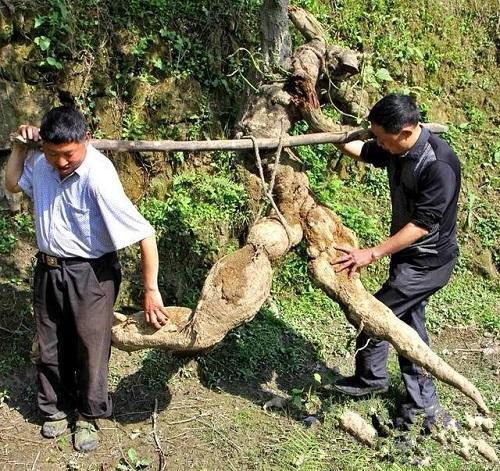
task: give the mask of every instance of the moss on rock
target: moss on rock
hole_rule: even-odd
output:
[[[42,86],[33,86],[20,82],[12,82],[4,80],[0,80],[0,147],[7,147],[9,144],[9,134],[15,130],[21,123],[28,123],[39,124],[42,116],[53,104],[52,100],[53,98],[47,89]]]

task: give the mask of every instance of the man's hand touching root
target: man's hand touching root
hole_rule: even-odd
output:
[[[364,267],[377,260],[375,253],[373,248],[361,249],[350,247],[341,247],[335,246],[335,249],[344,253],[345,254],[333,260],[332,264],[335,265],[335,272],[340,272],[347,269],[349,278],[353,278],[355,273],[359,272],[360,268]]]
[[[154,290],[146,290],[144,297],[144,313],[146,321],[157,329],[159,329],[167,323],[168,317],[167,312],[163,304],[162,298],[160,292],[156,289]]]

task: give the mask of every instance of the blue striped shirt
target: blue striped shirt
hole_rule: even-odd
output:
[[[125,194],[117,173],[111,161],[89,144],[84,160],[75,171],[61,181],[57,170],[50,165],[41,151],[33,151],[25,160],[24,169],[18,184],[33,201],[37,244],[40,251],[56,257],[72,257],[95,258],[130,245],[154,234],[154,230],[128,198]]]

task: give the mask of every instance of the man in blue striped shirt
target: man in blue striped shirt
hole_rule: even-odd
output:
[[[166,315],[158,285],[158,255],[154,230],[125,195],[116,171],[109,159],[90,145],[84,117],[74,106],[62,106],[51,110],[44,116],[40,129],[30,125],[21,125],[17,132],[27,141],[42,141],[41,150],[29,150],[27,146],[15,140],[6,168],[6,188],[13,193],[24,191],[33,201],[36,236],[39,253],[34,278],[34,306],[40,354],[37,366],[39,383],[38,404],[46,420],[42,427],[42,434],[49,439],[64,433],[68,425],[68,414],[76,409],[75,449],[86,452],[96,449],[98,441],[95,419],[109,417],[113,410],[107,387],[113,308],[121,280],[121,270],[116,251],[139,241],[141,250],[144,288],[144,309],[146,320],[158,329],[166,323]]]

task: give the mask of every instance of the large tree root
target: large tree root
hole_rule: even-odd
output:
[[[171,322],[156,332],[137,316],[129,321],[118,315],[112,330],[114,346],[126,350],[156,347],[179,352],[202,352],[217,344],[231,330],[253,318],[269,295],[272,275],[271,262],[280,258],[306,235],[311,274],[322,289],[342,306],[349,321],[370,336],[389,341],[402,356],[419,365],[439,379],[455,387],[474,401],[483,412],[487,413],[488,409],[478,390],[430,349],[410,327],[401,321],[387,308],[364,289],[358,277],[349,280],[344,273],[336,274],[330,262],[337,256],[334,245],[347,244],[355,247],[357,243],[354,234],[342,225],[339,218],[331,211],[318,204],[310,193],[308,181],[301,164],[289,150],[275,169],[270,155],[262,157],[268,176],[275,175],[274,198],[279,214],[274,210],[267,218],[259,219],[250,230],[247,245],[216,263],[208,275],[198,304],[194,312],[183,308],[170,308]],[[257,137],[280,137],[302,115],[314,129],[332,131],[338,128],[321,114],[316,85],[324,67],[323,62],[327,50],[322,31],[315,20],[302,10],[294,8],[291,13],[294,22],[310,42],[296,52],[292,58],[292,76],[288,83],[262,86],[260,92],[251,99],[239,126],[243,133]],[[244,165],[254,182],[260,182],[254,162],[247,158]],[[345,67],[340,59],[337,67]]]
[[[250,244],[219,260],[212,268],[205,282],[197,308],[193,313],[187,308],[168,308],[170,321],[158,331],[145,323],[142,313],[138,313],[131,319],[124,319],[122,315],[116,314],[112,334],[113,345],[121,350],[131,351],[147,348],[161,348],[178,352],[195,353],[204,351],[219,343],[229,331],[253,319],[259,308],[269,296],[272,277],[271,263],[265,251]]]
[[[229,331],[253,319],[256,314],[269,295],[272,279],[271,261],[279,258],[289,250],[290,243],[295,246],[302,238],[302,230],[300,224],[288,225],[293,239],[289,242],[287,233],[279,221],[271,218],[264,218],[252,227],[248,239],[248,244],[235,252],[220,259],[212,268],[204,284],[200,299],[194,312],[187,308],[167,307],[169,322],[158,331],[146,323],[142,311],[129,318],[116,312],[112,335],[113,345],[121,350],[131,351],[147,348],[161,348],[177,352],[196,353],[209,349],[221,341]]]
[[[329,296],[341,305],[349,321],[369,336],[388,341],[396,350],[401,355],[422,367],[440,380],[456,388],[474,401],[482,412],[488,413],[489,411],[478,389],[437,355],[418,335],[415,330],[395,316],[391,310],[365,290],[357,274],[351,280],[344,272],[336,273],[331,261],[342,254],[332,247],[345,244],[352,240],[352,234],[343,235],[343,226],[333,212],[323,206],[316,206],[307,214],[305,233],[308,243],[308,252],[312,259],[309,265],[313,279]]]

